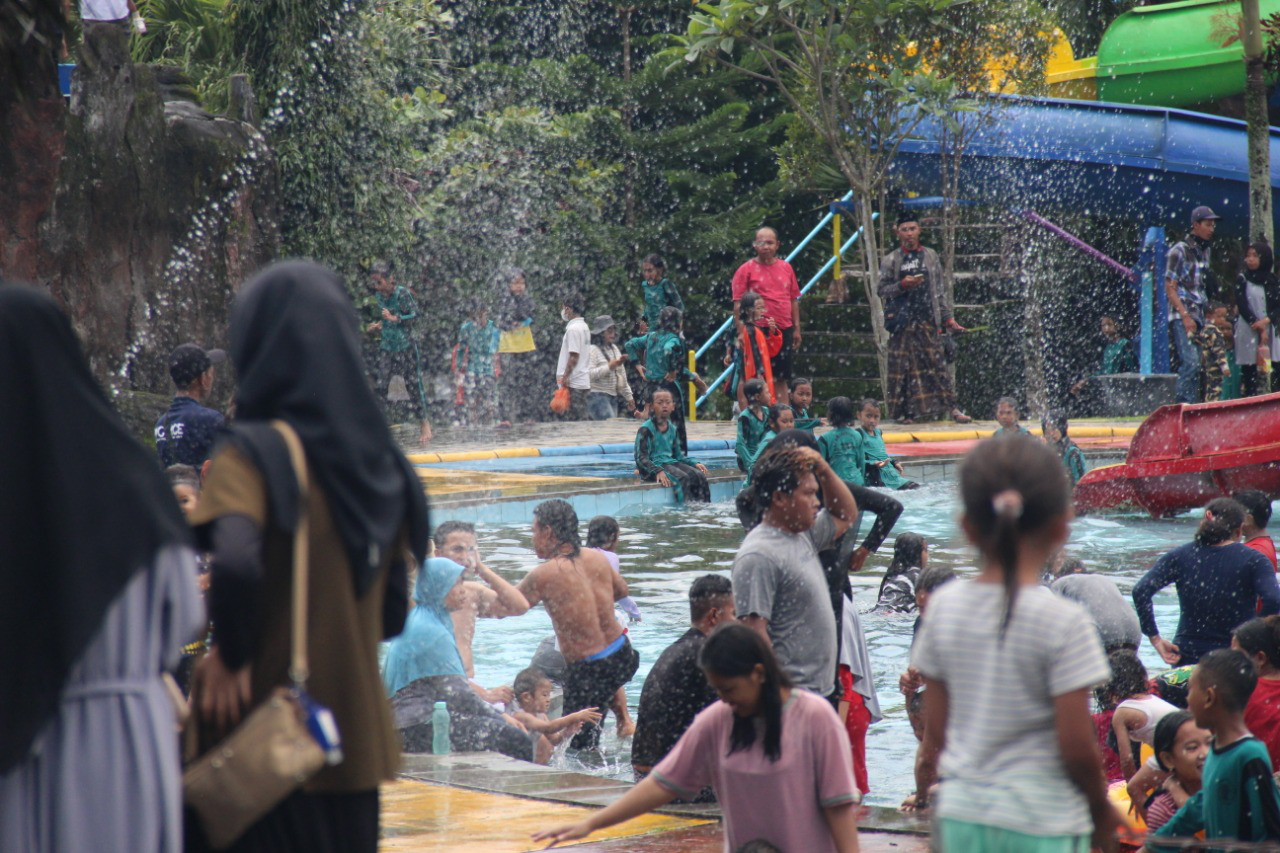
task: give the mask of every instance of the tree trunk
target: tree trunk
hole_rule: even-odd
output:
[[[634,185],[635,181],[635,159],[631,136],[633,128],[634,112],[631,89],[632,69],[631,44],[631,17],[636,7],[622,7],[618,9],[621,19],[623,51],[622,59],[623,81],[623,101],[620,112],[624,133],[624,223],[630,232],[635,228],[636,222]]]
[[[877,234],[870,193],[858,193],[858,205],[862,234],[860,238],[865,274],[863,278],[864,288],[871,314],[872,329],[876,351],[882,399],[887,399],[887,343],[888,337],[884,324],[883,306],[878,294],[879,257]]]
[[[1249,233],[1252,240],[1265,239],[1270,245],[1274,243],[1271,195],[1270,141],[1261,29],[1259,17],[1259,0],[1242,0],[1243,26],[1243,40],[1246,74],[1245,111],[1248,130],[1248,157],[1250,176],[1250,220]]]

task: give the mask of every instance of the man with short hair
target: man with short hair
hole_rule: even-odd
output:
[[[169,372],[177,390],[171,405],[155,424],[155,438],[156,450],[162,467],[178,464],[191,465],[198,470],[210,457],[217,431],[225,425],[225,416],[202,404],[210,395],[215,379],[215,365],[225,361],[226,355],[222,349],[206,350],[192,343],[185,343],[172,350],[169,361]]]
[[[581,548],[578,517],[570,504],[562,500],[548,500],[534,508],[533,545],[537,556],[545,562],[533,569],[517,587],[532,607],[543,602],[552,622],[560,649],[567,663],[564,678],[564,714],[569,714],[591,706],[605,714],[616,691],[628,682],[638,668],[639,658],[614,614],[614,602],[628,595],[627,585],[599,550]],[[585,723],[570,745],[575,749],[591,749],[597,746],[601,730],[600,723]]]
[[[732,579],[738,620],[762,634],[795,686],[834,699],[837,658],[837,627],[827,582],[818,554],[848,530],[859,510],[848,488],[817,451],[808,447],[787,445],[766,451],[753,469],[752,484],[738,501],[751,503],[761,521],[747,534],[733,562]]]
[[[561,388],[568,388],[570,393],[570,408],[561,417],[566,420],[585,420],[587,416],[586,398],[590,391],[589,357],[590,349],[590,329],[584,318],[585,302],[581,294],[575,291],[568,294],[563,300],[561,315],[566,324],[556,368],[557,385]]]
[[[958,407],[951,377],[944,355],[943,334],[948,331],[966,331],[955,319],[945,291],[941,264],[935,251],[921,245],[919,217],[910,210],[899,215],[895,233],[900,243],[899,247],[884,257],[880,265],[878,294],[884,305],[885,328],[889,335],[887,350],[887,404],[890,416],[904,425],[948,415],[957,423],[969,423],[972,419]]]
[[[801,328],[800,289],[793,269],[787,261],[778,257],[780,245],[776,231],[770,227],[762,227],[756,232],[753,245],[757,256],[742,264],[735,273],[732,280],[733,311],[737,337],[742,338],[743,324],[740,314],[740,303],[744,294],[750,291],[764,297],[765,315],[782,333],[783,342],[780,350],[771,360],[772,375],[776,381],[776,397],[779,404],[789,404],[789,381],[793,376],[794,353],[800,348],[802,335]]]
[[[1064,557],[1050,586],[1051,591],[1082,605],[1094,623],[1107,654],[1119,650],[1138,651],[1142,636],[1137,613],[1124,597],[1113,580],[1107,577],[1089,572],[1081,560],[1071,557]]]
[[[1197,403],[1201,400],[1200,373],[1202,359],[1196,336],[1206,323],[1205,308],[1209,298],[1210,246],[1219,218],[1208,206],[1195,207],[1191,214],[1191,229],[1186,238],[1170,247],[1166,259],[1165,291],[1169,307],[1169,331],[1179,362],[1176,387],[1176,400],[1181,403]]]
[[[421,371],[421,361],[412,330],[418,316],[416,303],[412,294],[407,288],[396,283],[393,264],[385,259],[373,263],[370,272],[370,285],[374,292],[380,315],[378,320],[367,325],[366,332],[379,334],[379,353],[376,394],[379,406],[386,411],[391,380],[394,375],[402,375],[412,412],[419,421],[419,442],[425,445],[431,441],[434,434],[427,415],[427,395]]]
[[[736,620],[731,580],[722,576],[709,574],[695,580],[689,591],[691,628],[662,652],[644,681],[637,713],[637,726],[632,745],[631,760],[638,780],[647,774],[674,746],[700,711],[716,701],[717,695],[697,662],[704,640],[718,624]]]
[[[515,698],[512,688],[506,684],[489,690],[476,682],[472,647],[478,618],[501,618],[524,615],[529,609],[529,604],[516,588],[487,566],[479,557],[474,525],[460,521],[446,521],[437,527],[433,538],[437,555],[450,559],[464,567],[462,590],[452,601],[451,614],[456,644],[472,691],[488,702],[510,704]],[[470,581],[469,576],[480,579]]]

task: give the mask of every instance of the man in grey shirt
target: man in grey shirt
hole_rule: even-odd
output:
[[[828,697],[834,692],[837,661],[837,633],[832,598],[818,555],[846,531],[857,514],[857,506],[848,488],[815,449],[784,443],[762,455],[752,472],[752,483],[738,498],[740,510],[746,502],[760,523],[748,533],[735,558],[732,575],[735,605],[740,621],[757,631],[770,643],[781,665],[795,686]],[[827,504],[823,510],[819,490]]]
[[[1081,605],[1088,613],[1096,626],[1106,653],[1121,649],[1138,650],[1142,636],[1137,614],[1112,580],[1104,576],[1087,572],[1082,562],[1074,558],[1068,558],[1063,561],[1056,580],[1049,586],[1052,591]]]

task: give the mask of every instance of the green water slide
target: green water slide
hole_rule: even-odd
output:
[[[1107,29],[1099,47],[1096,64],[1096,92],[1099,101],[1173,107],[1201,104],[1242,93],[1244,86],[1244,69],[1241,43],[1231,35],[1236,32],[1240,13],[1239,0],[1182,0],[1178,2],[1136,7],[1118,17]],[[1280,11],[1280,0],[1260,0],[1260,11],[1263,18]]]

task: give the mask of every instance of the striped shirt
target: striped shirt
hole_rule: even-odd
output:
[[[1083,608],[1041,587],[1021,587],[1003,640],[999,635],[1006,597],[1002,585],[967,581],[946,585],[932,596],[912,653],[912,662],[926,677],[946,683],[949,694],[949,711],[940,768],[941,784],[937,809],[938,816],[994,826],[1033,835],[1073,835],[1091,832],[1092,824],[1084,796],[1065,773],[1056,738],[1054,697],[1107,682],[1111,672],[1092,622]]]

